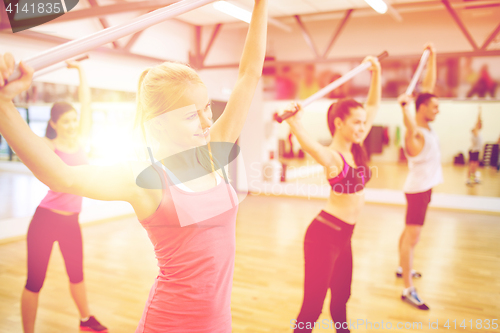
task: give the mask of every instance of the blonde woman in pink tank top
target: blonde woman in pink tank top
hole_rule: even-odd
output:
[[[69,166],[59,159],[45,142],[30,131],[11,102],[12,98],[30,86],[32,69],[20,62],[22,77],[5,85],[3,80],[14,70],[14,59],[10,54],[0,55],[0,132],[21,159],[39,179],[53,190],[100,200],[117,200],[130,202],[140,222],[144,226],[153,245],[159,268],[159,273],[152,287],[136,332],[231,333],[230,301],[235,255],[235,227],[238,199],[229,181],[227,165],[237,148],[234,144],[242,131],[255,91],[263,70],[267,31],[267,0],[255,0],[254,8],[239,67],[238,79],[225,109],[221,116],[212,124],[212,115],[206,87],[196,72],[187,65],[167,62],[146,70],[141,75],[138,86],[136,125],[142,132],[148,146],[148,163],[125,163],[112,166]]]

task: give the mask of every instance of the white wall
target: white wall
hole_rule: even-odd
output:
[[[253,178],[260,180],[261,174],[256,174],[253,170],[262,170],[262,163],[266,158],[268,150],[267,146],[268,142],[266,138],[265,130],[266,122],[264,110],[262,79],[256,90],[246,121],[238,142],[243,158],[238,160],[238,190],[243,192],[247,190],[247,184],[251,182]],[[209,97],[218,100],[227,101],[238,77],[238,69],[232,68],[233,69],[203,70],[199,71],[200,76],[208,88]],[[276,145],[276,140],[270,139]]]
[[[147,29],[140,35],[130,52],[144,55],[187,63],[190,60],[188,55],[191,48],[194,29],[188,25],[174,21],[166,21]]]
[[[452,163],[455,155],[461,151],[467,158],[471,140],[471,130],[477,120],[478,104],[482,106],[483,127],[482,131],[483,143],[496,143],[500,135],[500,102],[492,101],[477,102],[473,101],[440,100],[440,112],[431,126],[439,134],[442,156],[442,163]],[[382,101],[381,107],[374,121],[374,125],[389,126],[390,146],[384,146],[382,154],[372,154],[372,162],[397,162],[399,154],[399,146],[395,146],[395,134],[397,125],[401,128],[401,137],[404,137],[404,127],[402,113],[396,101],[392,100]],[[327,142],[332,139],[326,121],[327,110],[332,101],[323,98],[308,106],[302,119],[307,131],[315,140]],[[266,114],[271,114],[287,105],[287,101],[264,102],[264,109]],[[289,126],[284,122],[279,128],[277,138],[286,139],[289,132]]]
[[[440,112],[435,120],[430,126],[439,134],[442,157],[442,163],[453,163],[453,158],[457,153],[462,152],[468,159],[468,153],[471,143],[471,130],[477,121],[478,107],[481,104],[482,112],[483,128],[481,132],[483,139],[483,145],[486,143],[496,143],[500,135],[500,102],[490,102],[466,101],[440,100]],[[382,104],[381,109],[375,120],[375,125],[388,126],[391,137],[391,145],[384,148],[383,154],[379,155],[373,155],[373,161],[392,161],[397,160],[399,148],[394,145],[394,137],[396,126],[403,128],[402,116],[399,105],[394,101],[387,101]]]
[[[248,25],[245,24],[242,28],[239,28],[240,24],[236,25],[223,25],[219,32],[205,61],[205,65],[230,64],[239,63],[242,53],[248,29]],[[212,34],[214,26],[204,26],[202,32],[202,52],[204,52]]]
[[[236,83],[238,76],[238,69],[234,68],[230,68],[226,69],[211,69],[197,71],[203,81],[207,87],[209,96],[212,99],[222,101],[228,101],[231,93]]]

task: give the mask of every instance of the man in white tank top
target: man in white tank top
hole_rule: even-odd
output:
[[[420,309],[425,310],[430,309],[419,297],[413,285],[412,277],[421,277],[421,274],[412,269],[414,248],[418,242],[428,206],[431,199],[432,188],[443,182],[441,163],[441,156],[438,137],[429,125],[439,112],[439,102],[437,97],[432,94],[436,80],[436,53],[431,43],[425,46],[431,51],[427,67],[427,71],[422,84],[422,93],[416,98],[416,116],[412,116],[409,111],[411,97],[407,95],[401,95],[398,100],[402,107],[406,130],[405,141],[405,153],[408,160],[409,172],[404,186],[404,190],[407,200],[406,225],[399,241],[399,252],[400,266],[395,274],[404,279],[405,288],[401,296],[403,300]]]

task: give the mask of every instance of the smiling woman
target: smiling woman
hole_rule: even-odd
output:
[[[166,62],[155,67],[146,70],[140,75],[137,98],[137,110],[135,122],[136,127],[141,126],[142,133],[147,144],[156,143],[152,153],[159,160],[188,149],[207,144],[210,140],[208,129],[212,124],[211,120],[212,116],[207,89],[203,82],[195,71],[190,67],[180,63]]]
[[[71,104],[64,102],[57,102],[52,106],[51,111],[50,119],[47,125],[46,133],[46,137],[52,140],[56,138],[57,136],[67,138],[74,138],[78,133],[77,129],[79,124],[76,111]]]
[[[28,273],[26,285],[23,291],[21,303],[24,332],[28,333],[34,331],[35,320],[39,295],[44,282],[48,264],[54,242],[58,241],[60,249],[65,260],[66,268],[69,277],[71,293],[80,313],[82,328],[96,332],[107,332],[106,327],[102,325],[91,315],[87,301],[86,291],[83,273],[83,245],[79,220],[82,203],[82,197],[74,194],[64,193],[50,189],[39,205],[30,223],[27,234],[28,262]],[[88,139],[91,125],[91,98],[84,71],[77,62],[67,62],[68,68],[76,68],[79,73],[80,82],[79,91],[79,98],[81,105],[80,120],[75,108],[71,104],[64,102],[57,102],[52,106],[44,140],[48,147],[66,164],[71,166],[84,165],[88,163],[86,154],[83,147]]]
[[[364,205],[364,188],[371,176],[363,143],[369,132],[380,106],[381,94],[381,67],[376,57],[368,56],[364,61],[372,72],[372,77],[367,100],[365,105],[351,99],[342,99],[329,107],[327,121],[332,137],[332,143],[328,146],[324,146],[312,138],[305,130],[301,121],[302,107],[297,104],[290,105],[286,111],[299,110],[296,114],[286,119],[303,149],[325,168],[326,175],[331,187],[330,196],[325,206],[308,227],[304,242],[305,275],[304,280],[304,296],[302,305],[294,332],[311,332],[314,324],[320,315],[327,290],[331,289],[330,313],[338,332],[351,332],[343,323],[348,323],[346,308],[351,292],[352,270],[352,260],[351,239],[354,227]]]

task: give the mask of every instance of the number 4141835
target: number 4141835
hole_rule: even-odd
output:
[[[472,319],[468,321],[464,320],[460,323],[459,327],[465,329],[470,327],[472,329],[497,329],[498,327],[497,319],[483,319],[485,320],[479,319],[475,320],[475,324]],[[457,320],[454,320],[450,322],[449,318],[444,325],[443,327],[445,327],[449,329],[452,328],[457,329]]]
[[[44,3],[40,2],[35,7],[35,3],[31,3],[29,6],[27,2],[20,10],[19,6],[20,5],[16,3],[13,7],[11,2],[5,10],[9,13],[13,13],[15,6],[15,14],[23,12],[25,13],[40,14],[57,14],[62,12],[64,10],[60,7],[61,3],[60,2],[52,3]]]

